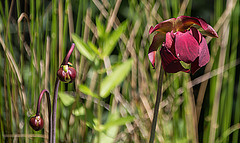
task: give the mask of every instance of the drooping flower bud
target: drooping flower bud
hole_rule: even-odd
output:
[[[70,83],[74,81],[76,76],[76,70],[73,68],[71,63],[69,61],[67,65],[61,65],[57,73],[58,78],[63,82],[68,83]]]
[[[38,131],[42,129],[44,125],[44,121],[41,117],[40,115],[36,115],[32,117],[31,117],[29,121],[30,126],[36,131]]]

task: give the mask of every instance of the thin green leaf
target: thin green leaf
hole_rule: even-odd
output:
[[[123,63],[114,70],[109,76],[105,77],[101,83],[100,88],[100,95],[102,98],[106,98],[110,93],[111,90],[113,89],[123,81],[130,71],[132,66],[132,59],[129,60]]]
[[[116,126],[120,126],[125,124],[129,122],[131,122],[135,119],[134,118],[133,116],[129,116],[121,118],[120,118],[113,120],[108,121],[107,123],[103,125],[103,130],[105,130],[109,128],[109,127]]]
[[[75,99],[75,98],[68,94],[64,92],[59,92],[58,94],[60,98],[60,99],[64,105],[64,106],[68,106],[74,103]]]
[[[91,61],[94,61],[95,56],[96,56],[94,52],[92,50],[79,36],[75,34],[72,34],[72,38],[74,42],[75,43],[77,48],[82,55],[83,55]]]
[[[106,38],[104,43],[103,46],[103,56],[109,56],[115,47],[115,46],[117,43],[117,42],[119,39],[122,33],[126,30],[128,22],[126,21],[122,23],[116,30],[111,33],[112,34],[107,37],[109,38]]]
[[[104,25],[103,25],[98,17],[96,19],[97,32],[99,37],[102,38],[105,36],[105,29]]]
[[[88,45],[97,55],[101,56],[101,55],[96,46],[90,41],[88,41]]]
[[[91,96],[95,98],[99,98],[99,96],[91,91],[87,86],[81,84],[79,87],[79,90],[83,93],[87,95]]]

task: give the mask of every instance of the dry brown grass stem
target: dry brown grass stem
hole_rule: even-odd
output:
[[[6,46],[3,40],[1,34],[0,37],[0,42],[4,51],[6,54],[8,60],[10,64],[10,66],[13,71],[16,75],[19,82],[22,84],[22,79],[20,71],[18,68],[18,67],[12,55]]]
[[[68,6],[68,12],[67,10],[68,16],[69,30],[70,40],[72,43],[72,33],[74,33],[74,26],[73,17],[72,6],[71,1]]]
[[[165,0],[160,0],[162,6],[163,18],[165,19],[169,19],[169,14],[167,8],[167,1]]]
[[[236,5],[237,0],[231,0],[228,5],[227,5],[225,10],[221,16],[218,20],[214,27],[214,30],[217,31],[222,27],[226,20],[231,14]],[[207,37],[206,40],[208,44],[211,40],[213,38],[211,37]]]
[[[28,29],[30,37],[30,41],[32,42],[32,36],[30,30],[30,23],[29,25],[30,21],[29,23],[29,18],[27,14],[25,13],[21,13],[21,15],[19,17],[17,23],[18,21],[18,28],[20,28],[20,23],[23,19],[24,17],[27,21]],[[24,37],[19,33],[21,31],[18,31],[18,32],[20,36],[19,36],[21,41],[25,42],[24,41]]]
[[[104,7],[108,9],[110,6],[110,4],[108,0],[101,0],[104,6]]]
[[[59,41],[58,39],[59,45],[58,43],[59,49],[59,56],[58,54],[59,60],[59,66],[62,62],[62,51],[63,37],[63,6],[62,2],[63,4],[62,0],[58,0],[58,21],[59,27],[58,25],[59,29],[58,33],[59,37]]]
[[[221,92],[222,85],[223,73],[224,66],[226,54],[227,47],[229,35],[229,28],[230,16],[228,16],[228,17],[225,21],[222,28],[222,37],[220,53],[219,62],[218,67],[223,67],[221,71],[221,75],[220,73],[218,77],[217,75],[217,80],[216,91],[215,93],[213,106],[212,110],[211,123],[210,128],[209,143],[213,143],[215,141],[215,137],[217,122],[218,113],[219,109],[219,105]],[[229,3],[231,6],[232,1]],[[230,6],[228,5],[227,5],[228,7]]]
[[[39,138],[43,138],[47,139],[44,135],[40,134],[4,134],[4,137],[7,138],[36,138],[34,137]]]
[[[102,4],[97,0],[93,0],[93,1],[96,6],[100,11],[103,16],[107,19],[109,14],[108,13]]]
[[[98,39],[97,29],[95,25],[91,20],[91,9],[89,8],[88,7],[86,16],[85,21],[85,25],[86,23],[84,30],[84,42],[86,40],[87,41],[86,37],[87,38],[88,38],[89,32],[87,32],[89,27],[90,29],[96,38]]]
[[[35,69],[36,69],[36,70],[38,73],[39,69],[37,65],[38,65],[37,62],[35,48],[34,50],[34,47],[32,51],[31,49],[25,40],[24,36],[22,35],[21,34],[19,30],[18,32],[20,39],[23,43],[23,45],[28,55],[29,56],[33,56],[33,60],[34,60],[33,64]],[[32,36],[30,31],[31,31],[30,29],[29,18],[27,14],[25,13],[21,13],[21,14],[18,19],[18,31],[20,28],[20,23],[23,19],[24,17],[27,21],[28,28],[30,39],[31,44],[32,42]]]
[[[178,16],[184,15],[184,14],[189,3],[189,0],[184,0],[182,3],[181,7],[180,8],[180,12],[179,10]]]
[[[224,65],[224,66],[218,68],[210,72],[206,73],[203,75],[191,81],[191,83],[189,82],[187,87],[190,88],[207,80],[208,80],[213,77],[223,73],[232,68],[235,67],[240,64],[240,59],[236,59],[238,60],[235,60],[229,63]]]
[[[117,1],[114,8],[113,12],[109,20],[107,25],[106,32],[110,32],[112,27],[117,15],[119,8],[121,4],[122,0],[117,0]]]
[[[10,33],[9,32],[8,29],[9,31],[10,20],[12,12],[13,6],[15,2],[15,0],[12,0],[11,3],[9,11],[8,20],[7,22],[6,33]],[[9,39],[7,37],[8,34],[6,34],[5,37],[5,39]]]
[[[215,31],[218,31],[221,26],[222,28],[222,26],[226,20],[231,14],[231,13],[235,7],[237,0],[232,0],[227,6],[227,7],[221,16],[218,20],[214,27]],[[196,107],[197,105],[197,110],[198,120],[199,120],[201,109],[204,97],[205,92],[207,87],[208,81],[209,80],[206,80],[201,83],[197,98],[197,102]],[[211,59],[209,64],[206,67],[204,73],[205,74],[211,71],[213,64],[213,59]],[[207,37],[206,40],[208,44],[210,42],[212,38],[211,37]],[[218,49],[218,47],[216,47],[216,52]],[[215,56],[210,56],[213,57]]]

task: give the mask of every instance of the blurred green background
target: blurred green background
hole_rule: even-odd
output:
[[[157,82],[160,66],[160,53],[157,53],[156,69],[153,69],[148,59],[148,49],[154,36],[148,34],[149,28],[164,20],[182,15],[200,17],[206,20],[215,30],[220,35],[218,39],[206,38],[211,56],[210,62],[194,75],[181,72],[173,74],[165,74],[163,82],[163,100],[160,105],[161,109],[158,118],[155,142],[201,142],[205,143],[212,142],[226,142],[240,143],[240,111],[240,75],[240,41],[239,31],[240,4],[238,0],[130,0],[94,0],[90,1],[84,0],[0,0],[0,7],[0,122],[0,142],[47,142],[48,134],[48,128],[47,101],[42,102],[41,112],[45,122],[44,130],[37,132],[31,129],[28,122],[29,118],[35,114],[38,97],[42,89],[48,89],[52,96],[57,71],[63,59],[73,42],[77,45],[70,59],[77,71],[77,77],[74,83],[68,84],[61,83],[59,94],[57,114],[57,127],[56,136],[57,142],[144,142],[148,142],[149,138],[155,100],[157,92]],[[100,93],[107,85],[109,90],[105,95]]]

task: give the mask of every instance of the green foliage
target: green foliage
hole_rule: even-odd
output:
[[[76,46],[80,53],[90,60],[91,61],[93,61],[94,60],[96,55],[95,54],[93,50],[77,35],[76,34],[72,34],[72,36],[73,40],[76,45]]]
[[[134,119],[134,117],[130,116],[125,117],[121,118],[117,117],[116,119],[111,119],[111,115],[110,118],[110,120],[103,125],[101,130],[103,130],[101,131],[107,130],[115,126],[118,126],[123,125],[129,122],[132,122]]]
[[[91,96],[95,98],[99,98],[99,96],[91,91],[86,85],[79,85],[79,90],[83,93],[87,95]]]
[[[113,50],[123,32],[126,30],[128,23],[126,20],[125,22],[124,22],[115,30],[109,35],[104,39],[103,46],[103,53],[102,53],[104,57],[107,56],[109,56]]]
[[[156,57],[156,69],[152,69],[148,57],[148,51],[153,36],[148,34],[149,28],[164,20],[181,15],[186,15],[204,18],[218,33],[219,38],[213,39],[206,37],[210,51],[211,61],[194,75],[179,72],[175,74],[165,74],[163,84],[163,100],[158,118],[155,142],[192,142],[196,139],[200,142],[239,142],[240,100],[239,51],[239,34],[240,4],[239,0],[217,0],[212,3],[204,1],[182,0],[163,1],[133,0],[129,1],[73,0],[34,1],[30,0],[27,4],[22,0],[13,1],[3,0],[0,4],[0,77],[0,132],[0,142],[45,142],[48,131],[47,123],[44,131],[36,132],[31,129],[28,123],[29,117],[35,113],[37,101],[40,91],[45,88],[49,90],[52,97],[54,88],[57,70],[63,58],[74,41],[76,47],[70,61],[77,70],[77,77],[75,83],[69,84],[60,83],[59,102],[57,110],[57,142],[148,142],[155,97],[157,92],[157,78],[159,73],[160,55],[158,50]],[[46,102],[42,102],[41,112],[45,121],[47,121],[47,107]],[[62,92],[67,90],[71,92]]]
[[[58,94],[62,102],[65,106],[69,106],[73,104],[75,100],[72,96],[64,92],[59,92]]]
[[[119,129],[119,125],[123,125],[129,122],[132,122],[134,118],[130,116],[122,118],[120,118],[119,112],[117,112],[110,114],[108,117],[107,122],[103,125],[99,126],[102,128],[96,129],[102,131],[100,132],[100,136],[99,138],[95,138],[95,142],[98,142],[96,141],[103,143],[107,142],[110,143],[114,142],[114,140],[117,135]]]
[[[131,59],[127,61],[126,61],[114,69],[112,73],[103,79],[100,85],[100,95],[102,98],[106,98],[110,93],[111,89],[112,90],[119,84],[124,80],[130,71],[132,66],[132,61]]]

